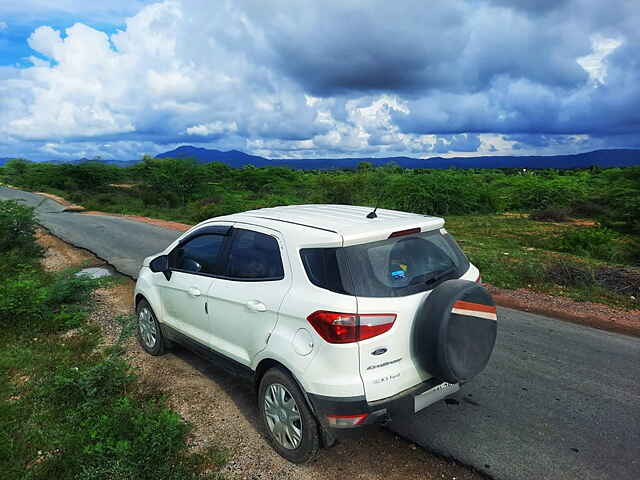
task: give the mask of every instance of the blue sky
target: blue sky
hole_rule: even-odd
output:
[[[37,160],[88,157],[131,159],[188,144],[223,149],[237,149],[274,158],[408,155],[418,157],[511,154],[574,153],[602,148],[640,148],[640,4],[630,0],[540,0],[474,0],[402,1],[328,0],[323,2],[170,0],[162,2],[121,1],[101,2],[26,0],[20,2],[0,0],[0,157],[21,156]]]

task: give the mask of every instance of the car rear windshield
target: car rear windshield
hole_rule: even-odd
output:
[[[347,247],[301,249],[301,257],[309,279],[314,285],[339,293],[367,297],[397,297],[410,295],[429,290],[446,280],[459,277],[465,273],[469,267],[469,262],[451,235],[442,229],[395,237],[384,240]]]

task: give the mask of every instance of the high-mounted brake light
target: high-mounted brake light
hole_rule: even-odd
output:
[[[422,232],[420,228],[411,228],[413,229],[408,229],[394,232],[387,238],[391,238],[400,236],[409,235]]]
[[[321,337],[329,343],[339,344],[344,343],[351,343],[374,337],[388,331],[393,325],[396,318],[396,314],[363,314],[359,315],[355,314],[323,311],[316,311],[307,317],[307,319]]]

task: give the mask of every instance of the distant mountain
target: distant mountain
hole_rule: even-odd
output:
[[[14,157],[1,157],[0,160],[0,166],[3,166],[5,164],[10,160],[14,159]]]
[[[498,156],[454,157],[450,158],[436,157],[425,159],[406,157],[395,157],[375,158],[371,157],[326,159],[269,159],[244,153],[236,150],[225,151],[187,146],[182,146],[174,150],[157,155],[156,158],[192,158],[199,163],[221,162],[235,168],[251,165],[258,167],[267,166],[284,166],[296,169],[313,169],[324,170],[357,168],[359,163],[368,162],[376,166],[393,163],[403,168],[423,168],[436,169],[459,168],[464,169],[487,168],[527,168],[531,169],[550,168],[564,169],[585,168],[596,165],[602,167],[622,167],[640,165],[640,150],[599,150],[585,153],[570,155],[536,156]]]
[[[223,162],[233,167],[241,167],[249,164],[258,167],[272,165],[274,161],[258,156],[250,155],[237,150],[223,151],[212,149],[201,148],[190,146],[181,146],[173,150],[156,155],[156,158],[193,158],[199,163]]]
[[[315,159],[269,159],[235,150],[225,151],[187,146],[182,146],[173,150],[156,155],[156,158],[192,158],[199,163],[221,162],[235,168],[251,165],[256,167],[273,166],[282,166],[295,169],[314,170],[354,169],[362,162],[368,162],[375,166],[381,166],[392,162],[403,168],[414,169],[420,168],[435,169],[445,169],[449,168],[472,169],[521,168],[534,169],[550,168],[563,169],[587,168],[592,166],[607,167],[624,167],[640,165],[640,150],[622,149],[601,150],[571,155],[533,156],[487,156],[443,158],[437,157],[422,159],[402,156],[379,158],[370,157]],[[97,161],[125,168],[137,163],[141,160],[109,160],[101,159]],[[83,158],[69,161],[52,161],[52,163],[69,163],[76,164],[94,160]],[[0,166],[5,164],[10,158],[0,158]]]

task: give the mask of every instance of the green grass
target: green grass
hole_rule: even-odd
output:
[[[561,239],[578,235],[586,229],[598,228],[569,223],[542,222],[531,220],[522,214],[495,215],[452,216],[446,218],[446,227],[455,237],[472,262],[481,270],[484,281],[504,289],[528,288],[539,292],[569,297],[577,300],[598,302],[629,309],[640,308],[640,303],[629,295],[622,295],[596,280],[575,284],[568,282],[559,283],[548,274],[550,269],[567,264],[588,272],[615,267],[616,262],[608,262],[598,258],[599,250],[594,256],[588,248],[574,254],[563,251]],[[636,240],[631,236],[618,234],[608,240],[608,251],[631,252],[630,245]],[[619,253],[621,257],[633,253]]]
[[[43,271],[39,263],[40,250],[28,233],[34,229],[30,209],[0,202],[0,226],[13,241],[5,244],[19,247],[0,250],[3,281],[0,285],[0,450],[0,471],[3,479],[172,479],[219,478],[218,470],[226,461],[225,449],[213,447],[201,453],[188,452],[186,441],[190,426],[166,406],[162,393],[143,385],[122,355],[124,349],[119,345],[109,348],[101,347],[100,330],[86,321],[92,309],[91,292],[98,286],[109,286],[104,282],[75,276],[73,270],[54,274]],[[123,318],[123,332],[131,332],[132,318]],[[17,215],[23,222],[17,224],[12,216],[2,215],[3,211]]]

